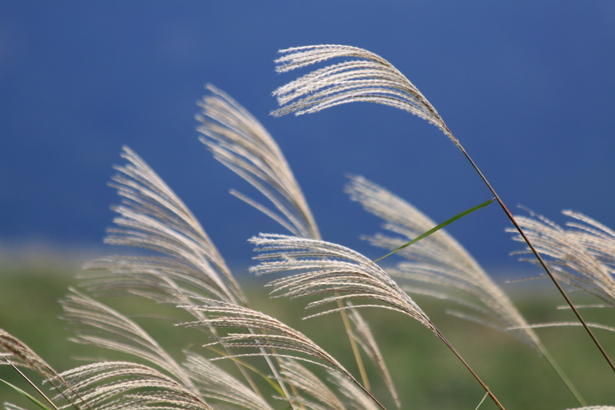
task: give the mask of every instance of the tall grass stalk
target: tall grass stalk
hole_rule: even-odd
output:
[[[272,113],[277,116],[293,113],[297,115],[316,112],[333,106],[357,101],[372,102],[395,107],[409,112],[426,120],[440,129],[460,150],[492,194],[506,215],[564,298],[613,371],[615,371],[615,365],[610,358],[557,279],[491,184],[432,105],[414,85],[404,75],[385,59],[369,51],[355,47],[339,45],[315,45],[285,49],[279,52],[284,55],[276,60],[278,72],[286,72],[336,58],[355,58],[353,60],[331,65],[314,71],[277,89],[274,93],[281,107]]]
[[[246,110],[228,95],[212,85],[208,85],[207,89],[212,92],[199,103],[202,113],[196,117],[200,124],[198,130],[202,135],[200,139],[210,150],[216,159],[250,183],[274,206],[273,210],[236,191],[231,191],[234,195],[270,217],[296,236],[314,239],[321,239],[319,229],[293,173],[279,147],[264,127]],[[346,311],[339,310],[363,384],[369,391],[370,385],[366,370],[356,341],[356,337]],[[377,368],[386,380],[391,379],[383,362]],[[388,387],[399,407],[399,402],[393,384],[389,382]],[[364,326],[364,332],[369,332],[369,328]],[[377,347],[372,346],[372,351],[377,351]],[[343,307],[341,300],[338,307]]]
[[[420,233],[435,225],[432,220],[413,206],[385,189],[362,177],[352,176],[346,190],[352,200],[359,202],[365,210],[385,220],[384,228],[391,233],[364,237],[373,245],[387,249],[392,249],[406,260],[388,271],[391,275],[412,285],[403,287],[407,292],[426,295],[454,302],[459,305],[470,309],[474,314],[455,311],[449,312],[457,317],[470,320],[510,335],[537,352],[546,359],[581,405],[585,406],[586,402],[556,361],[550,354],[535,332],[529,328],[527,322],[504,292],[457,241],[444,231],[436,232],[410,247],[405,246],[407,238],[421,237]],[[419,285],[428,285],[428,289],[420,289]]]
[[[61,303],[75,342],[120,355],[121,359],[97,359],[59,373],[14,335],[0,329],[0,363],[34,371],[51,387],[47,408],[86,410],[131,409],[227,410],[231,409],[384,410],[387,400],[400,409],[414,405],[402,404],[375,336],[360,311],[377,307],[409,316],[441,340],[463,364],[487,394],[474,400],[478,409],[488,396],[500,410],[504,406],[410,294],[426,295],[454,302],[470,312],[451,312],[456,317],[475,321],[503,332],[528,345],[550,361],[550,355],[534,331],[504,293],[451,236],[408,203],[361,177],[352,177],[347,192],[367,210],[386,220],[384,227],[394,235],[378,234],[367,238],[373,245],[394,251],[407,260],[386,270],[355,250],[322,239],[307,202],[278,146],[261,124],[228,95],[210,85],[210,94],[201,101],[200,136],[215,158],[255,187],[265,197],[265,204],[234,191],[234,195],[278,222],[291,235],[261,234],[250,239],[258,253],[251,271],[257,275],[286,273],[270,281],[270,297],[309,298],[307,319],[341,312],[360,376],[356,377],[343,363],[297,328],[252,307],[239,282],[196,217],[147,163],[127,147],[121,152],[126,164],[117,167],[111,184],[117,191],[122,203],[113,207],[116,216],[104,242],[142,251],[111,256],[90,262],[80,277],[80,290],[71,289]],[[406,78],[384,59],[364,50],[343,46],[316,46],[289,50],[279,61],[283,71],[338,57],[351,57],[355,60],[320,69],[278,90],[282,107],[276,114],[312,112],[349,101],[371,101],[404,109],[436,125],[464,151],[432,106]],[[574,220],[565,229],[543,218],[518,218],[518,240],[536,247],[520,251],[546,255],[557,279],[599,297],[608,305],[615,306],[615,232],[583,215],[568,212]],[[164,331],[182,333],[198,330],[189,340],[176,336],[185,348],[182,355],[172,353],[138,323],[141,319],[105,303],[106,297],[126,297],[131,301],[150,301],[162,305]],[[383,400],[367,381],[368,366],[376,370],[390,395]],[[612,406],[585,406],[576,410],[614,410]],[[17,404],[5,403],[5,410],[25,410]],[[582,406],[585,402],[571,384],[569,388]],[[162,319],[148,310],[148,319]],[[231,361],[233,365],[219,365],[220,361]]]

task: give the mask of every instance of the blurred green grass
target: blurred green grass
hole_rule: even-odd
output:
[[[362,312],[370,324],[388,364],[405,409],[475,409],[483,394],[479,386],[445,346],[421,325],[402,315],[379,309],[369,309]],[[424,297],[415,299],[500,399],[508,409],[564,409],[578,406],[555,374],[537,354],[515,341],[489,329],[448,316],[444,310],[451,307]],[[58,301],[67,291],[68,286],[76,286],[76,268],[42,264],[0,266],[0,326],[26,343],[59,371],[82,364],[75,356],[115,358],[111,353],[77,345],[66,340],[70,335],[59,316],[61,311]],[[612,388],[615,376],[580,327],[542,329],[538,331],[545,344],[574,382],[590,404],[615,404],[615,395]],[[302,321],[304,300],[269,299],[263,286],[266,278],[241,280],[254,308],[260,309],[305,333],[340,360],[351,372],[355,369],[341,321],[338,314]],[[538,288],[507,284],[506,289],[530,323],[572,319],[572,313],[554,309],[563,302],[547,283]],[[181,350],[187,346],[197,350],[209,340],[201,333],[176,328],[166,321],[144,319],[138,321],[181,361]],[[121,300],[111,303],[123,312],[130,311],[132,315],[167,315],[169,311],[143,301]],[[605,309],[583,310],[588,321],[613,325],[612,311]],[[0,366],[0,377],[29,391],[29,386],[8,367]],[[28,406],[28,402],[5,386],[0,386],[0,400]],[[597,335],[608,352],[615,358],[615,335],[598,329]],[[392,409],[393,405],[374,372],[369,373],[377,395]],[[494,405],[486,400],[481,409],[495,409]],[[28,373],[37,382],[39,377]]]

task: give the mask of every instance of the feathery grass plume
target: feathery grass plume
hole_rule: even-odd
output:
[[[261,253],[255,258],[260,264],[249,269],[257,275],[287,272],[300,272],[293,275],[271,281],[267,286],[273,287],[272,295],[279,297],[285,296],[291,298],[316,295],[331,295],[322,299],[308,303],[307,308],[319,307],[338,300],[361,299],[369,298],[384,304],[360,304],[328,309],[307,317],[319,316],[343,309],[352,309],[366,307],[377,307],[389,309],[403,313],[413,318],[434,332],[436,329],[427,316],[420,308],[380,267],[364,256],[346,247],[328,242],[275,234],[261,234],[257,237],[250,238],[250,242],[257,246],[256,251]]]
[[[411,282],[412,286],[401,286],[405,290],[415,294],[421,294],[454,302],[475,312],[474,314],[456,311],[448,312],[455,316],[481,324],[509,335],[535,350],[547,360],[579,403],[583,405],[585,401],[571,381],[548,351],[509,298],[481,267],[471,255],[450,235],[445,230],[441,230],[397,252],[408,261],[399,263],[393,268],[386,270],[392,275]],[[385,221],[382,227],[396,235],[377,234],[366,238],[372,245],[391,250],[399,247],[432,228],[436,223],[412,205],[378,185],[360,176],[351,176],[346,189],[352,200],[359,202],[367,211],[381,218]],[[417,288],[416,283],[429,285],[426,289]]]
[[[262,312],[234,304],[208,299],[201,299],[189,305],[180,306],[184,309],[196,310],[204,313],[205,319],[197,321],[180,323],[179,326],[191,328],[198,328],[210,325],[217,328],[249,328],[272,332],[277,334],[232,333],[214,337],[215,341],[209,345],[222,344],[229,347],[278,349],[306,354],[311,357],[323,361],[325,367],[331,367],[337,369],[352,378],[349,372],[331,356],[325,351],[300,332],[284,324],[278,320]],[[247,356],[262,356],[261,352],[241,353],[230,356],[222,356],[211,360],[215,360]],[[297,357],[302,360],[318,363],[314,360]]]
[[[16,337],[0,328],[0,365],[13,365],[33,370],[45,378],[56,376],[57,372],[44,360],[28,346]]]
[[[547,258],[552,270],[563,282],[594,295],[611,307],[615,307],[615,279],[613,275],[615,271],[615,232],[602,224],[580,213],[568,211],[562,213],[574,220],[566,223],[566,228],[562,227],[542,216],[530,212],[530,217],[516,216],[518,220],[541,254]],[[518,236],[513,236],[514,240],[519,241]],[[519,251],[518,253],[524,254],[528,251]]]
[[[236,405],[239,408],[265,410],[270,409],[263,398],[228,374],[195,353],[187,352],[188,360],[181,366],[153,339],[140,327],[125,316],[103,304],[82,294],[74,291],[61,302],[65,312],[63,317],[75,326],[77,335],[73,340],[80,343],[89,344],[134,355],[153,364],[175,378],[178,383],[182,385],[184,391],[188,391],[197,396],[201,395],[205,398]],[[86,332],[87,327],[94,328],[97,332]],[[97,372],[91,377],[98,377]]]
[[[326,309],[320,312],[306,317],[310,318],[341,310],[369,307],[385,308],[408,315],[432,331],[458,358],[501,410],[505,408],[486,385],[416,303],[397,284],[387,273],[362,254],[340,245],[318,240],[314,240],[283,235],[261,234],[249,240],[256,245],[256,251],[262,253],[254,258],[260,261],[259,265],[252,267],[251,271],[257,275],[287,272],[297,272],[289,276],[271,281],[268,285],[273,287],[272,295],[279,297],[285,296],[292,298],[307,296],[322,296],[324,298],[307,303],[306,309],[318,307],[341,300],[371,299],[381,304],[367,303]]]
[[[574,408],[568,409],[566,410],[615,410],[615,407],[613,406],[602,406],[598,405],[600,406],[590,406],[578,408]]]
[[[158,252],[160,256],[135,257],[129,256],[118,256],[100,259],[85,266],[92,270],[85,276],[87,289],[92,292],[106,294],[126,293],[130,295],[144,296],[159,302],[176,306],[189,303],[192,297],[207,297],[247,306],[247,299],[215,246],[191,212],[163,181],[138,155],[125,146],[122,155],[130,163],[115,168],[120,172],[114,176],[112,185],[123,199],[121,205],[112,208],[121,215],[113,220],[119,228],[110,229],[106,242],[110,244],[138,247]],[[258,389],[245,369],[238,366],[244,377],[257,393]],[[204,319],[200,311],[189,310],[196,320]],[[269,357],[265,357],[273,374],[279,376]],[[213,335],[217,330],[210,328]],[[287,393],[282,383],[281,388]]]
[[[358,410],[377,410],[376,406],[369,399],[364,392],[358,389],[357,386],[351,383],[340,375],[340,374],[329,371],[329,380],[337,385],[340,392],[346,400],[347,408]]]
[[[63,402],[68,403],[65,407],[72,406],[78,409],[83,409],[92,410],[88,403],[74,391],[72,386],[44,360],[28,346],[19,339],[2,329],[0,329],[0,365],[7,365],[11,366],[26,379],[31,386],[54,408],[57,408],[55,403]],[[51,386],[60,393],[54,400],[50,399],[40,388],[19,370],[19,367],[30,369],[34,371],[50,383]],[[69,392],[68,395],[62,392]]]
[[[337,105],[358,101],[371,102],[387,105],[407,111],[428,121],[439,128],[457,144],[457,140],[450,132],[442,119],[433,106],[411,82],[388,61],[377,55],[361,48],[341,45],[316,45],[290,48],[279,51],[283,56],[275,60],[277,72],[282,73],[335,58],[351,57],[355,59],[319,69],[279,88],[274,93],[281,108],[271,113],[276,116],[292,113],[296,115],[316,112]]]
[[[346,406],[324,382],[321,377],[317,376],[297,361],[292,359],[286,358],[281,361],[282,372],[288,384],[293,385],[296,389],[313,398],[311,401],[298,394],[293,395],[292,401],[299,406],[303,406],[313,410],[346,410]],[[348,380],[346,377],[342,376],[343,380]],[[339,375],[336,371],[331,373]],[[370,404],[374,402],[369,399]]]
[[[211,85],[207,85],[208,90],[214,94],[205,96],[199,104],[203,113],[197,117],[201,124],[197,130],[204,135],[200,139],[210,150],[216,159],[257,188],[277,209],[278,213],[243,195],[232,190],[233,194],[266,214],[290,231],[293,235],[312,238],[321,238],[318,229],[302,192],[280,149],[267,131],[252,115],[229,96]]]
[[[344,410],[348,409],[359,410],[374,410],[378,408],[370,397],[354,383],[342,374],[332,370],[327,370],[328,374],[327,380],[332,384],[336,386],[344,399],[342,400],[324,383],[321,377],[317,376],[295,360],[289,359],[284,359],[282,367],[283,374],[287,377],[287,382],[294,385],[299,390],[313,398],[312,400],[307,399],[298,395],[294,396],[294,402],[311,410]]]
[[[76,334],[73,341],[131,354],[149,362],[173,377],[187,391],[205,398],[236,405],[239,409],[270,410],[263,398],[228,374],[195,353],[187,352],[188,358],[184,364],[180,365],[153,339],[139,326],[124,315],[97,301],[74,291],[62,300],[64,310],[64,318],[74,325]],[[95,331],[86,331],[92,327]]]
[[[515,227],[571,309],[614,372],[615,364],[608,355],[541,256],[489,181],[455,136],[451,132],[435,109],[411,82],[392,65],[381,57],[366,50],[354,47],[338,45],[317,45],[291,48],[279,51],[284,55],[276,61],[278,72],[285,72],[334,58],[347,57],[359,59],[324,67],[304,76],[277,89],[274,93],[281,108],[271,114],[279,116],[294,112],[296,114],[313,113],[329,107],[349,102],[360,101],[374,102],[408,111],[428,121],[440,129],[452,140],[468,161],[500,205],[506,216]]]
[[[45,380],[59,375],[50,365],[28,346],[20,340],[11,334],[0,328],[0,365],[6,365],[11,366],[25,378],[44,398],[48,400],[54,405],[45,394],[41,391],[39,387],[22,373],[18,368],[26,368],[34,371]],[[66,385],[66,381],[59,377],[58,382],[51,385],[58,389],[60,384]]]
[[[73,327],[74,336],[71,340],[78,343],[87,344],[133,355],[150,363],[177,379],[186,389],[196,393],[196,388],[186,370],[181,366],[146,332],[136,323],[124,315],[106,305],[83,294],[72,290],[61,302],[64,311],[63,318],[69,322]]]
[[[349,312],[349,317],[353,325],[353,330],[352,335],[363,349],[366,353],[380,374],[393,398],[397,407],[401,409],[401,403],[392,379],[381,352],[367,323],[357,310],[350,309]]]
[[[209,360],[218,360],[228,358],[270,355],[277,358],[290,358],[316,364],[342,373],[365,392],[383,409],[382,404],[363,387],[359,381],[332,356],[302,333],[288,326],[276,319],[259,311],[233,304],[209,299],[197,299],[198,302],[182,306],[183,309],[196,310],[204,313],[205,319],[180,324],[180,326],[198,328],[202,327],[255,329],[263,332],[256,334],[251,332],[235,333],[230,332],[213,338],[217,341],[204,346],[210,346],[218,344],[235,349],[258,349],[259,351],[244,353],[240,353],[214,358]],[[283,351],[289,353],[279,353]]]
[[[468,307],[482,316],[464,315],[462,316],[506,333],[538,351],[542,350],[540,341],[535,333],[529,329],[507,330],[512,327],[523,327],[528,324],[511,301],[501,289],[487,274],[467,251],[451,236],[445,230],[441,230],[398,252],[408,262],[401,262],[393,269],[386,269],[391,275],[413,282],[413,286],[403,287],[408,291],[440,297]],[[387,249],[394,249],[432,228],[436,223],[410,204],[382,187],[360,176],[351,176],[346,189],[352,200],[359,202],[367,211],[381,218],[385,221],[382,227],[396,235],[377,234],[366,238],[372,245]],[[430,285],[429,289],[420,289],[415,286],[417,282]]]
[[[150,298],[158,302],[177,305],[189,303],[191,297],[205,297],[223,300],[231,304],[247,304],[247,300],[215,247],[191,213],[146,163],[126,147],[123,154],[130,164],[116,169],[121,173],[114,177],[114,185],[123,199],[122,205],[114,208],[121,216],[114,221],[120,228],[111,230],[107,242],[115,244],[141,247],[159,252],[163,256],[145,257],[120,256],[95,261],[87,266],[92,269],[107,269],[100,272],[88,272],[86,286],[90,291],[115,294],[119,292]],[[198,391],[186,369],[179,365],[152,339],[136,324],[120,313],[84,295],[74,293],[65,300],[66,317],[82,327],[75,340],[82,342],[133,354],[154,364],[179,380],[186,390],[198,395]],[[242,367],[238,366],[251,386],[254,396],[258,396],[258,390]],[[199,310],[189,309],[190,313],[198,320],[205,318]],[[279,376],[268,355],[262,351],[274,375]],[[201,386],[208,377],[203,374],[198,380]],[[99,333],[83,331],[86,327],[95,328]],[[280,383],[281,390],[288,395],[284,385]],[[217,330],[212,326],[209,331],[215,335]],[[221,376],[222,372],[218,370],[215,377]]]
[[[166,303],[180,304],[186,302],[188,297],[195,295],[210,297],[236,303],[245,303],[246,299],[218,251],[193,214],[154,171],[133,151],[124,146],[122,157],[128,161],[128,165],[115,167],[119,174],[114,176],[112,185],[122,198],[122,204],[113,208],[120,216],[113,219],[117,227],[109,229],[105,242],[109,244],[136,247],[158,252],[164,256],[142,257],[116,256],[95,261],[85,267],[92,269],[103,269],[109,272],[100,272],[98,278],[93,274],[88,275],[91,291],[109,290],[116,291],[122,289],[137,293],[141,288],[141,294]]]
[[[193,410],[214,410],[201,397],[185,387],[174,379],[149,366],[128,362],[114,361],[104,361],[78,367],[64,372],[59,375],[70,384],[71,389],[60,392],[73,402],[80,398],[88,403],[96,410],[102,410],[123,408],[138,409],[168,409],[179,408]]]
[[[313,239],[321,239],[318,228],[303,194],[283,154],[275,141],[266,130],[247,110],[225,93],[211,85],[207,85],[208,90],[213,94],[205,96],[199,104],[203,112],[196,117],[202,125],[197,129],[204,135],[199,139],[210,149],[216,159],[257,188],[273,205],[277,212],[235,191],[230,191],[236,196],[258,209],[279,223],[295,236]],[[350,335],[350,344],[364,384],[369,390],[369,380],[360,353],[356,344],[357,336],[352,336],[353,331],[345,311],[340,311],[346,332]],[[396,392],[392,383],[387,378],[388,371],[383,360],[373,363],[385,379],[385,383],[399,406]],[[369,338],[372,344],[371,351],[378,350],[374,337],[366,334],[371,331],[364,320],[361,330],[365,335],[363,339]],[[370,360],[375,358],[370,352],[366,351]]]
[[[272,410],[272,408],[264,399],[238,380],[203,357],[193,352],[186,352],[187,356],[187,360],[183,363],[183,366],[194,381],[201,395],[206,398],[211,405],[216,408],[218,402],[222,403],[226,406],[231,406],[234,408],[256,410]]]

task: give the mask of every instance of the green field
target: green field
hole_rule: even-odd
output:
[[[378,309],[364,311],[386,359],[405,409],[474,409],[483,394],[478,385],[444,345],[421,325],[402,315]],[[478,325],[450,317],[443,311],[449,307],[425,298],[415,299],[509,409],[563,409],[578,406],[547,364],[532,351],[512,339]],[[111,353],[82,347],[66,340],[69,335],[60,319],[61,309],[57,302],[66,292],[67,287],[76,285],[75,272],[57,267],[40,265],[14,266],[0,271],[0,326],[28,344],[59,371],[82,364],[76,357],[114,358]],[[614,375],[582,329],[569,327],[538,330],[548,348],[591,404],[613,404],[614,393],[612,388]],[[242,282],[254,308],[258,308],[305,333],[354,371],[354,366],[340,318],[334,315],[304,321],[300,320],[305,301],[269,300],[262,286],[266,279],[252,279]],[[146,316],[167,316],[173,314],[165,309],[140,301],[120,300],[113,304],[144,318],[140,321],[163,345],[180,357],[182,348],[202,349],[198,346],[209,341],[203,333],[176,328],[166,321],[153,319]],[[571,320],[571,312],[554,309],[562,303],[548,285],[544,291],[535,290],[522,292],[520,285],[505,285],[530,323],[558,320]],[[29,387],[8,366],[0,369],[0,377],[31,391]],[[590,322],[613,324],[612,318],[605,310],[585,312]],[[0,386],[0,398],[25,406],[29,403],[5,386]],[[597,335],[609,353],[615,351],[615,335],[598,330]],[[371,374],[375,392],[390,408],[394,407],[375,375]],[[486,401],[480,409],[495,409],[493,403]],[[31,375],[34,381],[40,381],[36,375]]]

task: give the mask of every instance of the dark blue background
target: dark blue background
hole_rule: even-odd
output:
[[[615,1],[590,1],[370,1],[103,1],[11,1],[0,2],[0,243],[8,247],[36,242],[59,248],[90,247],[100,244],[113,215],[108,206],[118,199],[107,185],[122,145],[128,145],[144,158],[192,209],[230,264],[247,265],[252,254],[246,239],[259,232],[282,232],[281,228],[226,193],[231,186],[251,195],[254,191],[215,161],[196,137],[195,103],[204,93],[203,84],[210,82],[229,93],[261,120],[281,146],[305,192],[325,239],[351,246],[374,257],[381,255],[356,238],[375,231],[379,222],[348,201],[342,190],[347,172],[364,175],[410,201],[438,222],[491,197],[456,148],[434,127],[402,111],[371,104],[350,104],[307,116],[276,119],[267,114],[277,106],[271,91],[305,72],[275,75],[273,61],[279,48],[334,42],[367,48],[389,60],[422,90],[511,207],[524,205],[561,223],[560,210],[573,208],[615,228],[613,180],[615,176]],[[489,269],[511,270],[521,266],[507,253],[519,248],[503,230],[509,224],[495,204],[458,222],[450,231]]]

